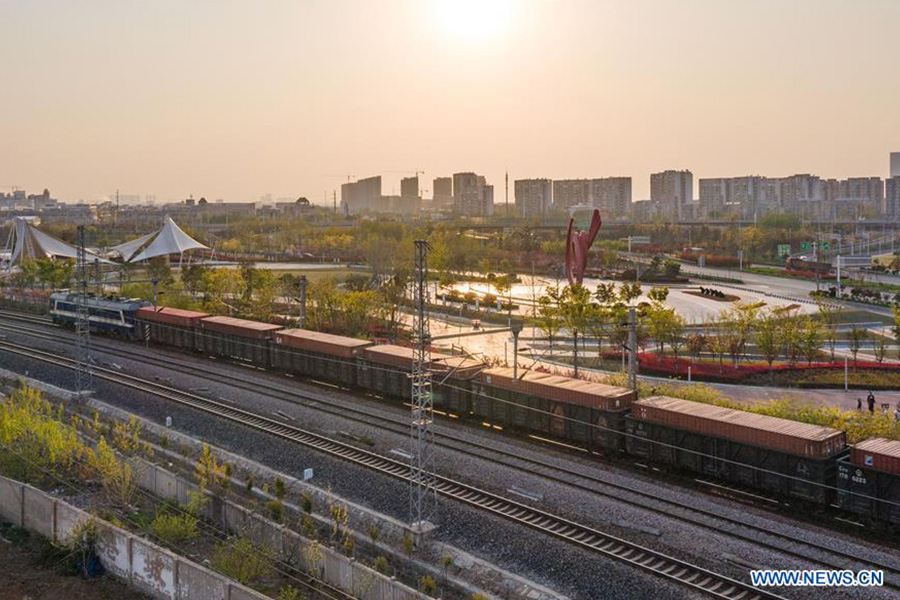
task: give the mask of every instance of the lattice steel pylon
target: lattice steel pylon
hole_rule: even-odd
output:
[[[89,311],[87,303],[89,284],[89,275],[85,242],[85,235],[84,226],[78,226],[77,265],[77,279],[78,299],[76,307],[76,359],[77,363],[76,378],[76,391],[80,394],[89,389],[91,385],[90,346],[90,330]]]
[[[430,528],[437,500],[434,476],[434,445],[432,379],[430,349],[430,332],[427,305],[427,261],[428,243],[424,240],[415,240],[415,264],[413,330],[415,338],[412,375],[410,471],[410,494],[409,521],[413,529],[423,533]]]

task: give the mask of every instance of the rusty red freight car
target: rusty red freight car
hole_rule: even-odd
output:
[[[285,329],[274,333],[275,346],[272,353],[273,366],[292,371],[301,375],[325,379],[349,386],[356,385],[356,357],[365,348],[372,345],[370,341],[302,329]]]
[[[284,328],[277,325],[224,316],[215,316],[199,320],[200,329],[197,333],[197,345],[200,350],[216,355],[243,359],[262,365],[270,366],[271,341],[275,332]]]
[[[202,312],[159,306],[146,306],[139,309],[136,313],[136,319],[142,323],[144,327],[143,335],[152,342],[178,347],[195,349],[197,343],[195,331],[200,321],[211,315]]]
[[[626,418],[627,448],[630,454],[693,471],[710,474],[788,496],[794,496],[821,503],[830,502],[833,497],[833,483],[837,457],[847,452],[845,432],[835,429],[717,406],[668,397],[658,396],[636,401],[632,406],[632,414]]]
[[[625,415],[636,397],[635,392],[627,389],[565,376],[519,369],[517,375],[512,368],[501,367],[484,370],[472,384],[472,400],[473,412],[485,421],[516,429],[533,431],[606,450],[618,451],[624,448],[621,432]]]

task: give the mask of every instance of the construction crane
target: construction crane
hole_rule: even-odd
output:
[[[397,174],[408,174],[412,173],[417,177],[420,175],[424,175],[426,172],[417,168],[412,170],[398,170],[386,171],[386,173]]]
[[[332,178],[342,178],[340,179],[346,178],[347,183],[350,183],[352,179],[354,179],[358,176],[351,174],[342,174],[338,175],[330,174],[329,175],[325,175],[325,177]]]

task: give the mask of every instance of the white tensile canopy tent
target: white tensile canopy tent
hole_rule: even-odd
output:
[[[174,254],[183,255],[186,251],[194,249],[208,249],[208,247],[193,239],[182,230],[178,226],[171,218],[167,216],[163,225],[158,231],[110,248],[111,252],[120,255],[123,261],[134,263],[161,256],[165,256]]]
[[[19,264],[24,260],[47,258],[77,259],[78,253],[77,247],[39,230],[26,218],[15,218],[13,222],[14,230],[12,238],[12,250],[8,266],[9,268]],[[104,264],[111,264],[107,260],[90,251],[85,251],[88,262],[98,261]]]

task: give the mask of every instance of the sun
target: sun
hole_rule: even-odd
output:
[[[514,0],[434,0],[441,25],[451,34],[470,40],[486,39],[499,35],[508,25],[513,16],[513,10]]]

